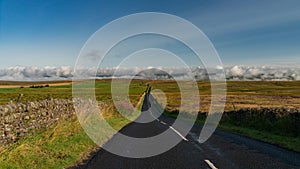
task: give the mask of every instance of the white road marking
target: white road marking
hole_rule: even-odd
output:
[[[188,139],[186,138],[179,132],[171,126],[168,127],[171,129],[185,141],[188,141]],[[158,119],[153,115],[151,110],[149,108],[150,113],[156,120],[165,125],[166,125],[168,124]]]
[[[188,139],[186,138],[178,131],[171,126],[168,127],[173,130],[176,134],[180,136],[183,140],[188,141]],[[215,167],[213,163],[208,160],[204,160],[209,166],[211,169],[217,169],[219,168]],[[160,123],[164,125],[168,125],[168,124],[160,120],[156,117],[154,116],[151,110],[149,110],[151,115],[151,116],[155,118],[155,120],[159,121]],[[199,146],[196,144],[194,146],[201,151],[203,151],[203,149]],[[193,139],[197,140],[199,139],[196,139],[192,136],[194,136],[196,134],[189,132],[190,136],[191,134]]]
[[[165,122],[161,121],[159,122],[165,125],[167,125]]]
[[[204,160],[211,168],[212,169],[217,169],[219,168],[215,167],[213,163],[208,160]]]
[[[183,140],[188,141],[188,139],[187,139],[179,132],[171,126],[168,127],[173,130],[176,134],[180,136]]]

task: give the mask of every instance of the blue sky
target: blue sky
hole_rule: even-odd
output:
[[[222,60],[225,65],[234,65],[238,64],[247,65],[261,65],[265,64],[288,65],[300,65],[300,1],[294,0],[280,1],[274,0],[246,1],[208,1],[204,0],[186,1],[162,1],[158,0],[146,1],[139,0],[125,1],[58,0],[0,0],[0,58],[1,56],[0,68],[19,65],[30,66],[63,66],[61,65],[73,66],[81,48],[89,37],[100,28],[111,21],[123,16],[139,12],[161,12],[173,14],[188,20],[200,28],[208,37],[212,41]]]

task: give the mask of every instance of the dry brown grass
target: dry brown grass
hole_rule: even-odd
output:
[[[237,110],[243,108],[289,108],[300,109],[300,81],[284,81],[280,82],[262,81],[228,81],[227,84],[227,91],[225,111]],[[167,109],[178,109],[180,106],[180,92],[178,87],[175,81],[152,81],[148,82],[153,86],[153,89],[159,89],[163,90],[168,98]],[[201,81],[202,82],[198,82],[198,86],[200,95],[200,111],[205,112],[209,110],[211,98],[210,87],[210,83]]]

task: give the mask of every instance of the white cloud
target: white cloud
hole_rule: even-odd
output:
[[[109,78],[113,77],[120,78],[126,78],[134,76],[138,78],[151,79],[164,79],[166,80],[172,77],[178,79],[187,79],[192,77],[198,80],[207,80],[209,77],[209,75],[205,69],[200,67],[192,67],[189,71],[185,68],[175,67],[161,67],[157,69],[152,67],[148,68],[133,67],[135,68],[120,68],[117,72],[115,68],[102,68],[97,70],[96,68],[92,68],[81,70],[77,70],[76,74],[84,74],[84,77],[92,78],[96,76],[96,78]],[[300,80],[300,67],[289,67],[267,66],[242,66],[236,65],[231,67],[224,67],[224,71],[226,74],[226,79],[229,80]],[[12,67],[0,69],[0,80],[25,81],[60,80],[71,80],[74,74],[73,72],[73,68],[68,66],[54,67],[47,66],[45,67],[36,67],[32,66],[28,67],[16,66],[17,67]],[[222,73],[220,67],[212,69],[216,71],[209,71],[212,72],[216,72],[212,78],[217,80],[219,76],[220,77],[218,73]]]
[[[239,76],[243,76],[245,72],[242,68],[236,65],[237,66],[232,67],[229,72],[229,74],[236,77]]]
[[[68,79],[72,77],[72,74],[73,68],[65,66],[57,67],[48,67],[50,66],[42,67],[29,66],[27,67],[21,66],[17,66],[15,67],[11,67],[3,69],[0,69],[0,79],[3,80],[23,80],[27,81],[40,80],[53,80]]]

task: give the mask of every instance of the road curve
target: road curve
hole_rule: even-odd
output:
[[[275,146],[241,136],[217,130],[207,142],[200,144],[197,140],[202,127],[198,125],[194,125],[194,126],[187,136],[180,135],[180,132],[173,128],[175,134],[183,140],[170,150],[162,154],[156,156],[145,158],[128,158],[119,156],[111,153],[103,149],[101,149],[90,159],[82,165],[71,167],[72,168],[89,168],[112,169],[142,169],[146,168],[163,169],[198,169],[202,168],[207,169],[268,169],[287,169],[300,168],[300,154]],[[146,123],[139,123],[133,122],[121,129],[120,132],[128,136],[142,138],[154,136],[169,129],[174,121],[174,119],[161,115],[157,119],[147,111],[150,105],[149,98],[150,94],[150,90],[147,90],[142,108],[143,112],[139,118],[140,119],[146,119],[153,118],[153,121]],[[106,143],[112,146],[118,146],[113,137],[112,139]],[[126,149],[126,147],[119,147],[122,149]]]

